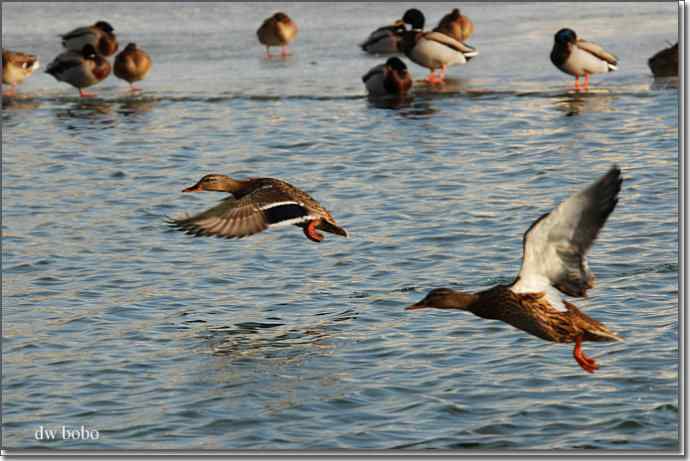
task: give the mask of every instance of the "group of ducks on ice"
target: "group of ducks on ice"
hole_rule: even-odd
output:
[[[520,271],[512,283],[473,293],[465,293],[445,288],[433,289],[424,299],[406,308],[412,310],[427,308],[465,310],[483,318],[500,320],[542,339],[560,343],[575,343],[573,357],[583,370],[592,373],[599,367],[595,360],[584,355],[581,344],[585,341],[617,341],[622,339],[599,322],[586,315],[561,296],[584,297],[595,282],[585,257],[617,203],[622,181],[620,169],[614,166],[605,175],[588,187],[576,193],[532,223],[523,236],[523,257]],[[318,231],[349,237],[349,233],[337,223],[332,214],[307,193],[284,181],[272,178],[235,179],[219,174],[209,174],[182,192],[216,191],[231,194],[216,206],[192,216],[169,220],[171,227],[193,235],[240,238],[258,233],[270,228],[290,225],[299,226],[310,241],[321,242],[325,236]],[[455,8],[432,32],[424,32],[424,16],[418,9],[411,9],[392,25],[377,29],[362,46],[365,51],[375,53],[403,52],[410,60],[432,71],[426,79],[431,84],[443,83],[447,66],[464,63],[479,53],[466,43],[474,28],[472,22]],[[83,89],[107,77],[111,69],[106,57],[113,55],[118,48],[112,27],[104,20],[91,26],[76,29],[62,36],[62,45],[68,49],[47,66],[47,72],[59,80],[73,85],[85,96]],[[576,89],[581,75],[587,89],[589,74],[609,72],[616,69],[617,58],[598,45],[579,39],[571,29],[562,29],[556,33],[550,60],[561,70],[576,77]],[[363,78],[369,92],[375,95],[404,94],[413,85],[406,67],[399,58],[394,57],[368,72]],[[288,55],[287,47],[297,34],[297,26],[285,13],[278,13],[264,21],[257,33],[259,41],[266,46],[266,55],[270,58],[270,47],[282,46],[281,56]],[[131,83],[143,79],[151,66],[151,57],[131,42],[115,59],[115,75]],[[3,52],[3,83],[14,85],[22,79],[16,76],[24,71],[28,76],[39,61],[32,55]]]
[[[389,25],[376,29],[360,47],[368,53],[377,54],[404,53],[410,60],[431,71],[425,80],[432,85],[444,83],[447,67],[464,64],[480,53],[466,42],[475,30],[473,22],[456,8],[444,16],[432,31],[424,32],[425,18],[421,11],[413,8],[406,11],[402,18]],[[99,21],[90,26],[77,28],[61,36],[62,44],[66,51],[57,56],[47,67],[46,72],[54,77],[79,89],[81,96],[93,96],[84,89],[106,79],[111,72],[111,65],[107,59],[117,51],[118,43],[112,26],[107,21]],[[583,89],[588,90],[590,75],[616,70],[617,58],[598,45],[578,37],[573,30],[565,28],[557,31],[550,57],[553,64],[562,71],[575,77],[575,90],[580,91],[579,77],[584,77]],[[376,97],[406,94],[412,86],[412,80],[405,63],[397,57],[391,57],[383,64],[377,65],[362,77],[368,93]],[[271,58],[270,47],[282,47],[281,56],[288,56],[287,45],[297,37],[298,26],[286,13],[278,12],[264,21],[257,31],[258,40],[266,47],[266,58]],[[112,67],[116,76],[128,82],[132,91],[137,91],[134,82],[144,79],[150,70],[152,61],[149,55],[134,43],[129,43],[116,58]],[[2,95],[14,95],[17,86],[38,67],[39,60],[35,55],[3,50],[3,83],[12,87]],[[649,60],[650,69],[660,77],[677,70],[677,43],[674,47],[664,50]],[[675,55],[675,64],[670,62]]]

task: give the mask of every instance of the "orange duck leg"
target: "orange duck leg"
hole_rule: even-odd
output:
[[[323,235],[316,231],[316,225],[318,225],[320,220],[311,220],[304,228],[304,233],[307,238],[313,241],[318,243],[324,239]]]
[[[594,373],[599,367],[595,360],[586,356],[583,352],[581,347],[582,343],[582,336],[578,336],[576,339],[576,343],[575,347],[573,351],[573,355],[578,364],[586,371],[589,373]]]

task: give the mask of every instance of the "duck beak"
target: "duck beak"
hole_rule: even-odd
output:
[[[204,190],[201,186],[200,183],[198,183],[194,185],[186,188],[181,191],[183,192],[201,192]]]
[[[432,307],[427,305],[423,302],[425,301],[423,300],[411,305],[406,307],[405,310],[414,310],[426,308]]]

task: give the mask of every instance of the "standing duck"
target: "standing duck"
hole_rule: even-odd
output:
[[[69,50],[80,52],[86,44],[91,44],[99,54],[105,57],[113,55],[117,50],[119,46],[112,26],[107,21],[99,21],[90,26],[77,28],[61,36],[63,47]]]
[[[396,20],[392,25],[384,26],[377,29],[370,34],[366,41],[360,44],[361,49],[366,52],[372,54],[388,54],[399,53],[399,49],[398,45],[405,30],[405,23],[401,20]]]
[[[434,289],[422,300],[408,307],[408,310],[427,308],[466,310],[482,318],[500,320],[547,341],[562,343],[575,343],[573,355],[578,364],[587,372],[592,373],[599,368],[595,360],[586,356],[581,347],[583,341],[618,341],[623,340],[602,324],[583,313],[574,305],[563,299],[560,293],[576,297],[585,297],[588,289],[593,287],[594,279],[588,268],[586,255],[608,217],[615,207],[622,182],[620,170],[614,166],[606,175],[587,188],[573,195],[553,210],[537,219],[524,234],[522,267],[515,280],[509,285],[499,285],[484,291],[471,294],[444,288]]]
[[[30,54],[6,50],[2,49],[2,83],[5,85],[11,85],[11,90],[3,91],[3,96],[11,96],[16,94],[16,86],[32,74],[34,70],[38,69],[39,65],[39,60],[37,56]]]
[[[98,54],[91,44],[86,44],[81,52],[69,51],[64,52],[59,55],[47,66],[46,73],[51,75],[59,81],[65,82],[79,89],[80,97],[95,96],[95,94],[84,91],[84,88],[91,86],[105,79],[111,73],[111,65],[105,58]]]
[[[362,78],[369,95],[376,97],[385,96],[399,96],[404,95],[408,92],[412,85],[412,80],[404,62],[396,57],[390,57],[384,64],[380,64],[372,68]]]
[[[421,66],[429,69],[430,73],[425,79],[430,83],[444,83],[446,68],[450,65],[463,64],[478,54],[477,50],[440,32],[423,32],[425,19],[420,10],[410,8],[404,15],[402,19],[404,23],[411,25],[412,29],[405,31],[399,45],[401,51],[413,61]],[[439,77],[435,73],[436,69],[441,69]]]
[[[231,238],[240,238],[258,233],[268,228],[293,224],[302,228],[306,237],[315,242],[320,242],[324,237],[317,229],[346,237],[350,237],[346,230],[338,226],[332,215],[307,193],[281,180],[270,178],[250,178],[243,180],[236,180],[220,174],[210,174],[205,176],[194,185],[183,190],[183,192],[218,191],[233,194],[218,205],[192,217],[170,220],[169,224],[189,234],[197,236],[213,236]]]
[[[298,32],[298,28],[295,22],[284,13],[278,12],[266,19],[262,24],[257,31],[259,42],[266,46],[266,57],[271,59],[270,46],[281,46],[281,56],[286,57],[288,54],[287,45],[294,40]]]
[[[662,50],[658,52],[648,60],[648,65],[654,76],[658,78],[669,77],[677,77],[679,72],[678,49],[678,41],[676,44],[668,48]]]
[[[474,31],[474,24],[468,17],[461,14],[459,9],[456,8],[442,18],[436,28],[433,29],[434,32],[440,32],[453,38],[463,43],[467,41]]]
[[[130,84],[130,91],[136,91],[140,90],[134,84],[134,82],[142,80],[146,77],[150,70],[152,61],[148,54],[134,43],[129,43],[123,51],[116,56],[113,69],[114,73],[117,77],[126,81]]]
[[[577,37],[576,33],[572,29],[565,28],[558,31],[555,35],[554,45],[550,55],[551,62],[559,69],[565,73],[575,76],[575,90],[580,91],[579,77],[584,75],[584,90],[589,89],[589,74],[605,73],[617,70],[617,57],[606,51],[599,45]]]

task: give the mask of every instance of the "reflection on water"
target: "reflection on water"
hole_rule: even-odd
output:
[[[655,77],[650,85],[650,90],[679,89],[679,77]]]
[[[612,107],[612,103],[615,99],[614,95],[606,91],[600,91],[596,92],[573,92],[563,97],[556,99],[556,107],[568,116],[579,115],[583,113],[602,112],[610,112],[615,110]]]

